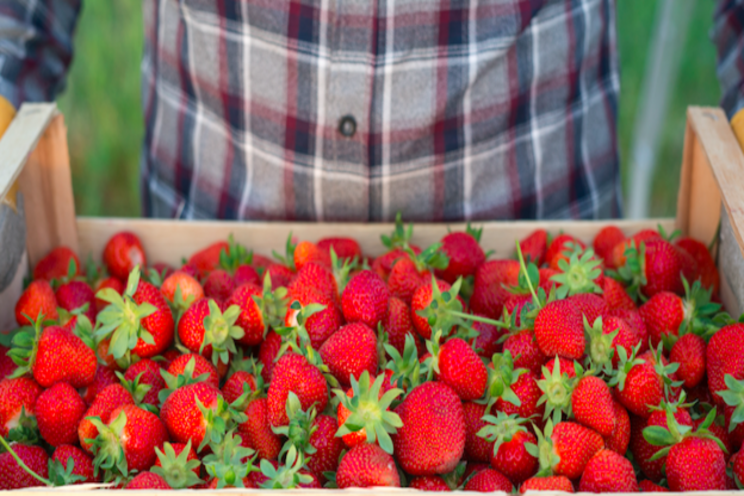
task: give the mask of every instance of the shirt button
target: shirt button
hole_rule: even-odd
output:
[[[341,118],[339,122],[338,131],[345,137],[350,138],[355,134],[357,125],[354,117],[350,115],[346,115]]]

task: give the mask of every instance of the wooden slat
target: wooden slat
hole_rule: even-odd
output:
[[[380,235],[390,233],[393,228],[393,224],[356,224],[330,223],[322,224],[300,223],[244,223],[220,221],[183,222],[168,220],[140,219],[90,218],[82,217],[78,219],[81,256],[86,259],[89,253],[98,261],[107,240],[116,232],[127,230],[136,233],[141,239],[150,262],[163,262],[179,266],[182,258],[218,240],[226,240],[231,233],[238,242],[260,254],[270,256],[273,250],[281,251],[290,232],[299,240],[316,241],[325,236],[350,236],[358,240],[365,254],[376,256],[386,251],[380,240]],[[483,222],[482,246],[487,250],[495,250],[497,258],[509,256],[514,250],[515,240],[522,238],[537,228],[544,228],[554,235],[562,231],[574,235],[585,242],[590,242],[599,230],[606,225],[607,221],[574,221],[526,222]],[[414,229],[413,242],[423,247],[440,240],[447,232],[448,227],[453,230],[464,229],[465,224],[417,224]],[[633,233],[645,228],[656,228],[660,223],[667,231],[674,227],[674,219],[639,220],[616,221],[617,225],[627,233]]]

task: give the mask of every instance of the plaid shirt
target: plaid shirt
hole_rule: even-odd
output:
[[[620,189],[616,133],[618,85],[614,0],[144,0],[145,45],[142,92],[146,128],[141,167],[144,212],[155,217],[353,221],[390,221],[399,210],[407,220],[438,221],[531,218],[600,218],[620,215]],[[0,92],[12,101],[53,99],[61,87],[71,55],[71,37],[80,3],[74,0],[30,0],[0,7]]]

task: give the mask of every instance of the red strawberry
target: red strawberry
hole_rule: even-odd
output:
[[[546,252],[545,261],[549,266],[555,270],[559,270],[558,260],[568,260],[570,257],[566,254],[573,251],[570,247],[571,244],[580,246],[583,251],[586,247],[585,244],[573,236],[566,234],[561,234],[552,240]]]
[[[220,265],[220,256],[223,251],[227,254],[230,248],[229,243],[225,241],[218,241],[195,253],[188,259],[188,264],[196,269],[200,277],[206,277],[209,273]]]
[[[78,439],[77,428],[86,410],[86,406],[79,393],[68,384],[63,382],[54,385],[42,393],[36,401],[35,414],[40,433],[43,439],[52,446],[59,446],[65,444],[75,444]]]
[[[0,453],[0,490],[22,489],[29,487],[44,486],[42,482],[32,476],[20,466],[10,452]],[[48,456],[44,449],[38,446],[30,446],[14,443],[10,446],[16,454],[27,467],[38,475],[44,478],[48,478]]]
[[[649,342],[648,335],[648,331],[644,321],[637,310],[613,309],[615,310],[609,310],[607,315],[611,317],[616,317],[622,320],[629,325],[635,336],[635,342],[641,345],[638,353],[642,353],[648,350]]]
[[[511,482],[506,476],[494,469],[487,468],[480,471],[467,482],[465,486],[465,491],[488,492],[502,491],[510,494],[514,490]]]
[[[526,263],[532,262],[539,267],[545,262],[545,257],[547,250],[547,232],[543,229],[537,229],[519,242],[521,251]]]
[[[609,316],[595,322],[593,326],[586,324],[587,348],[587,353],[591,359],[593,366],[600,368],[616,368],[620,360],[619,347],[628,350],[632,350],[640,344],[636,334],[629,324],[620,318]]]
[[[688,237],[684,237],[676,240],[675,245],[690,254],[696,263],[697,273],[693,280],[700,279],[703,288],[713,288],[713,294],[718,294],[720,283],[720,276],[715,262],[709,251],[705,245],[699,241]]]
[[[626,409],[618,401],[613,401],[614,424],[614,428],[610,436],[605,438],[606,449],[610,449],[624,456],[627,450],[631,434],[631,427],[630,418]]]
[[[652,347],[657,347],[664,335],[669,334],[677,337],[678,331],[686,316],[685,306],[682,298],[675,294],[667,291],[657,293],[639,308],[639,312],[644,321],[649,332]]]
[[[672,491],[699,491],[726,490],[726,466],[722,450],[714,440],[697,437],[687,437],[680,442],[672,446],[667,457],[666,468],[666,473],[669,486]]]
[[[42,392],[42,388],[32,379],[26,376],[17,378],[0,380],[0,436],[7,438],[10,430],[18,426],[23,411],[27,417],[33,417],[35,413],[35,407],[37,399]]]
[[[508,415],[503,412],[497,412],[496,417],[488,415],[483,419],[488,422],[478,435],[484,438],[492,444],[489,459],[492,467],[509,478],[514,484],[519,484],[533,476],[538,468],[538,459],[528,452],[528,445],[537,444],[537,438],[523,425],[527,420],[514,415]]]
[[[238,287],[245,284],[251,284],[261,286],[262,284],[262,279],[256,270],[253,266],[244,264],[237,267],[233,276],[234,287]],[[272,287],[279,287],[278,284]]]
[[[200,355],[194,354],[183,354],[178,357],[168,366],[167,373],[171,376],[176,377],[185,373],[191,361],[194,360],[193,371],[193,377],[198,377],[203,374],[208,374],[204,382],[216,389],[219,387],[219,377],[217,369],[208,361]]]
[[[632,310],[636,310],[636,305],[630,297],[623,286],[617,281],[610,277],[603,277],[603,297],[608,308],[611,310],[617,309]]]
[[[477,436],[477,434],[482,428],[488,426],[483,418],[486,414],[486,404],[471,402],[465,402],[463,405],[466,433],[464,459],[470,462],[489,462],[492,451],[492,442],[487,441],[484,437]]]
[[[477,399],[484,395],[488,379],[487,370],[481,359],[467,342],[460,338],[451,338],[439,347],[438,356],[434,359],[433,364],[438,380],[451,387],[464,402]]]
[[[650,479],[657,482],[661,480],[663,476],[663,468],[666,461],[666,456],[653,460],[649,459],[658,453],[662,448],[651,444],[644,438],[643,431],[650,426],[658,426],[668,430],[667,414],[665,409],[661,409],[653,411],[647,420],[635,417],[631,424],[631,429],[630,448],[636,461],[641,469],[644,475]],[[673,414],[675,421],[680,425],[692,427],[692,420],[689,414],[686,410],[677,407]]]
[[[473,291],[470,301],[470,306],[473,312],[491,318],[500,318],[502,313],[504,303],[511,293],[504,287],[517,286],[520,268],[518,260],[492,260],[481,264],[475,273]]]
[[[594,430],[604,437],[611,436],[615,427],[615,422],[613,400],[610,388],[603,380],[595,376],[585,376],[577,382],[571,395],[571,404],[574,416],[577,422]]]
[[[269,420],[272,426],[277,427],[289,424],[285,407],[290,390],[299,397],[302,409],[306,410],[315,403],[317,411],[323,411],[328,401],[328,388],[325,377],[316,366],[310,363],[304,356],[293,353],[287,353],[281,357],[275,365],[272,374],[272,378],[268,391],[268,396]]]
[[[350,280],[343,291],[342,300],[342,308],[344,317],[348,323],[362,322],[374,330],[386,315],[390,294],[383,280],[375,272],[368,270],[363,270]]]
[[[629,238],[615,245],[612,251],[611,260],[607,265],[608,267],[617,268],[621,267],[626,264],[628,248],[629,249],[633,243],[636,248],[639,247],[641,242],[651,241],[663,238],[661,236],[656,230],[647,229],[638,232]]]
[[[272,372],[282,346],[282,337],[273,330],[270,330],[266,336],[266,339],[261,343],[258,354],[258,359],[261,365],[261,374],[265,383],[270,383]]]
[[[164,402],[161,409],[160,416],[172,440],[179,443],[186,443],[191,441],[192,446],[200,446],[208,432],[210,428],[200,407],[197,400],[208,410],[217,411],[222,396],[219,390],[205,382],[198,382],[180,387],[171,393]]]
[[[575,304],[570,300],[556,300],[546,305],[537,315],[534,325],[534,330],[538,346],[543,354],[549,356],[558,355],[571,359],[579,359],[584,354],[585,348],[584,328],[581,315]]]
[[[55,297],[59,307],[69,312],[80,308],[88,303],[88,308],[84,314],[94,323],[97,312],[94,293],[90,287],[86,282],[74,280],[63,284],[56,290]]]
[[[432,475],[451,472],[464,454],[465,436],[465,424],[462,403],[453,390],[444,384],[436,382],[427,382],[412,389],[395,411],[400,417],[403,425],[393,437],[395,452],[401,468],[411,475]]]
[[[216,269],[209,274],[204,282],[204,292],[206,297],[214,299],[218,301],[224,301],[228,299],[235,288],[235,283],[231,275],[227,271],[220,269]]]
[[[336,483],[340,489],[355,487],[400,487],[400,480],[393,457],[387,453],[378,446],[373,444],[364,443],[354,447],[341,459],[336,476]]]
[[[0,345],[0,380],[1,380],[14,373],[17,368],[11,357],[8,353],[10,349],[4,346]]]
[[[264,296],[260,287],[249,285],[244,285],[235,289],[225,304],[227,309],[233,305],[237,305],[242,311],[234,324],[243,329],[245,335],[237,340],[243,344],[249,346],[260,344],[266,331],[266,325],[263,314],[259,305],[256,301],[256,297],[260,298]]]
[[[296,286],[289,294],[290,305],[296,301],[301,305],[300,310],[288,308],[285,318],[285,327],[296,327],[298,323],[297,317],[302,308],[315,304],[323,305],[325,308],[312,314],[304,323],[313,348],[319,349],[326,340],[343,325],[343,317],[334,298],[315,288],[308,286]]]
[[[399,298],[406,303],[410,304],[413,294],[418,287],[431,281],[431,273],[424,268],[419,269],[414,261],[409,256],[405,256],[398,259],[393,266],[388,276],[387,281],[391,296]]]
[[[419,476],[411,479],[408,485],[409,488],[432,492],[448,492],[452,490],[440,476]]]
[[[81,265],[78,256],[69,248],[65,246],[61,246],[53,249],[35,265],[33,272],[33,279],[43,279],[50,282],[55,279],[59,279],[80,274]],[[75,270],[70,275],[70,262],[74,263]]]
[[[73,462],[73,469],[72,474],[85,478],[75,484],[80,484],[92,482],[97,482],[99,478],[94,475],[94,467],[92,458],[79,447],[67,444],[57,446],[53,454],[52,460],[59,463],[61,467],[66,469],[70,460]]]
[[[330,254],[331,247],[339,259],[362,259],[362,251],[357,241],[351,238],[343,237],[329,237],[321,239],[317,243],[317,247],[322,250],[326,251]]]
[[[542,366],[546,361],[546,357],[541,351],[535,338],[534,332],[528,329],[519,332],[508,337],[503,344],[503,352],[509,351],[514,358],[514,364],[515,368],[524,368],[536,375],[540,375]]]
[[[478,354],[480,356],[486,359],[490,359],[494,353],[499,353],[502,349],[501,339],[505,334],[505,329],[483,322],[472,322],[472,328],[479,333],[475,340],[475,350]]]
[[[160,365],[156,362],[150,359],[142,359],[129,367],[123,377],[134,389],[133,396],[138,403],[156,406],[159,405],[158,395],[161,390],[165,388],[165,382],[162,377]]]
[[[108,386],[119,382],[119,381],[114,370],[104,365],[98,364],[95,377],[91,384],[80,391],[83,399],[87,405],[91,405],[99,393]]]
[[[295,275],[290,268],[283,265],[274,263],[270,265],[266,268],[266,273],[270,277],[272,286],[273,288],[288,287]]]
[[[712,424],[707,427],[707,430],[720,441],[724,448],[724,456],[727,461],[731,459],[731,455],[737,451],[734,448],[732,440],[728,430],[724,425],[717,423],[718,417]],[[703,417],[700,417],[692,421],[693,431],[695,432],[701,429],[706,429],[702,424],[707,420]]]
[[[643,275],[646,283],[642,283],[640,289],[645,296],[650,298],[654,295],[663,291],[669,291],[678,294],[684,294],[684,289],[681,280],[680,274],[684,267],[682,263],[677,249],[670,243],[663,239],[650,240],[645,243],[645,271]]]
[[[639,488],[640,492],[669,492],[669,489],[668,489],[653,482],[650,480],[646,479],[639,482]]]
[[[321,248],[317,245],[308,241],[302,241],[297,244],[294,250],[294,264],[297,270],[300,270],[305,265],[309,263],[316,263],[327,267],[331,267],[331,258],[329,252],[329,250]]]
[[[674,378],[664,357],[649,351],[642,354],[635,360],[633,356],[628,360],[621,359],[618,369],[618,373],[613,384],[617,384],[616,393],[619,400],[631,413],[646,418],[651,414],[650,408],[660,405],[664,397],[664,387],[665,377]]]
[[[420,286],[415,292],[411,304],[411,315],[415,329],[422,338],[427,339],[431,339],[431,328],[426,318],[418,313],[429,306],[433,298],[432,283],[430,283]],[[449,291],[452,287],[444,281],[437,280],[437,286],[441,293]],[[462,307],[465,308],[464,302],[458,295]]]
[[[537,384],[537,379],[531,372],[527,372],[520,375],[516,381],[511,386],[511,388],[521,404],[517,406],[504,397],[500,397],[495,404],[497,410],[502,411],[508,414],[517,414],[521,417],[525,418],[529,418],[536,414],[541,419],[544,409],[542,406],[538,406],[538,402],[542,394]]]
[[[581,477],[579,488],[580,492],[592,492],[596,493],[613,492],[621,492],[625,493],[638,492],[639,488],[633,467],[629,460],[611,450],[603,449],[593,456],[586,465],[584,472]]]
[[[246,385],[250,392],[256,392],[258,388],[256,378],[250,373],[244,370],[236,370],[225,382],[221,390],[224,398],[228,403],[232,403],[238,399],[242,395],[246,392]]]
[[[23,326],[33,324],[30,319],[37,320],[42,314],[46,320],[57,320],[58,316],[57,307],[57,302],[51,286],[46,280],[34,280],[26,288],[17,302],[15,308],[15,317],[19,325]]]
[[[552,434],[549,434],[550,429],[546,426],[546,440],[549,435],[551,440],[553,452],[558,455],[560,460],[553,468],[555,475],[564,475],[571,479],[576,479],[581,476],[589,460],[604,447],[604,442],[599,434],[590,429],[573,422],[559,422],[552,430]]]
[[[524,493],[528,491],[559,491],[573,493],[574,491],[571,481],[566,476],[549,476],[545,477],[534,477],[524,482],[520,487],[520,493]]]
[[[337,420],[333,417],[326,415],[318,415],[313,424],[315,430],[311,435],[309,440],[310,444],[316,451],[307,461],[307,466],[314,474],[322,474],[337,470],[340,456],[344,448],[344,445],[340,438],[335,436],[338,426]]]
[[[337,301],[339,300],[338,285],[332,270],[327,266],[322,265],[315,263],[309,263],[299,270],[288,288],[290,292],[303,287],[311,287],[327,295]]]
[[[406,336],[410,334],[413,338],[418,339],[413,326],[410,308],[405,302],[394,296],[389,299],[388,307],[388,311],[382,324],[388,339],[388,343],[392,346],[401,354],[403,355]]]
[[[319,352],[324,364],[328,366],[330,372],[344,388],[349,388],[351,376],[359,379],[365,370],[374,375],[377,370],[378,363],[377,342],[375,333],[365,323],[357,322],[342,327],[335,333],[328,338],[320,348]]]
[[[143,268],[147,266],[147,260],[140,239],[134,234],[130,232],[120,232],[111,237],[104,248],[103,255],[103,261],[110,275],[126,281],[130,273],[137,265]]]
[[[273,460],[278,458],[282,445],[282,441],[280,437],[274,433],[269,422],[268,415],[268,406],[266,398],[259,398],[250,402],[244,413],[246,414],[247,420],[238,426],[238,430],[245,444],[256,451],[259,459],[264,459]]]
[[[111,412],[108,424],[96,419],[91,421],[99,429],[99,435],[93,443],[93,449],[96,453],[95,463],[99,466],[103,463],[120,463],[122,455],[126,461],[127,471],[143,471],[152,467],[156,459],[155,448],[161,446],[169,438],[166,429],[159,417],[134,405],[124,405]]]
[[[91,417],[99,417],[103,423],[109,423],[111,412],[123,405],[134,404],[134,401],[131,395],[124,387],[117,383],[107,387],[98,395],[93,403],[86,412],[78,427],[78,437],[81,445],[86,451],[91,452],[91,446],[89,440],[95,439],[98,435],[98,428],[88,419]]]
[[[217,302],[210,298],[204,298],[189,307],[178,322],[178,334],[182,344],[184,346],[194,353],[198,353],[211,360],[215,366],[221,363],[225,365],[229,362],[230,356],[237,351],[235,341],[241,339],[246,331],[236,324],[241,312],[237,306],[225,307],[224,313]]]
[[[736,323],[723,327],[712,336],[708,343],[706,354],[706,365],[708,380],[708,384],[714,400],[720,406],[724,405],[719,393],[727,388],[724,379],[726,375],[730,375],[735,379],[739,380],[744,379],[744,355],[740,352],[744,347],[744,324]]]
[[[612,253],[615,246],[619,243],[625,240],[625,235],[617,226],[609,225],[600,230],[594,238],[592,245],[596,254],[605,261],[605,265],[609,267],[612,262]]]
[[[201,284],[192,276],[180,270],[167,277],[163,282],[160,289],[164,297],[171,303],[178,305],[176,294],[179,291],[181,300],[188,306],[200,300],[204,297],[204,290]]]
[[[152,472],[146,471],[138,474],[126,485],[124,489],[129,490],[168,490],[173,489],[167,483],[163,477]]]
[[[474,230],[469,227],[466,232],[452,232],[443,237],[441,241],[442,244],[441,251],[447,255],[449,259],[448,267],[436,271],[437,277],[451,284],[452,284],[460,277],[465,277],[474,275],[479,266],[485,262],[485,254],[479,243],[482,230]]]
[[[602,298],[596,294],[588,293],[579,293],[567,299],[572,302],[582,315],[585,316],[590,324],[594,323],[598,317],[606,315],[609,310],[608,306]]]
[[[702,381],[705,376],[706,370],[706,344],[704,339],[697,335],[689,333],[680,337],[673,346],[669,356],[671,363],[678,363],[679,367],[676,373],[680,380],[684,381],[684,388],[693,388]]]

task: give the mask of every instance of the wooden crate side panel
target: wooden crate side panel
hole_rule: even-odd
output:
[[[259,254],[270,256],[273,250],[281,250],[290,232],[299,240],[317,241],[325,236],[351,236],[358,240],[365,254],[376,256],[384,253],[385,249],[380,240],[380,235],[391,233],[393,224],[321,224],[299,223],[242,223],[221,221],[193,222],[147,219],[81,218],[78,221],[81,259],[86,259],[90,253],[98,261],[107,240],[118,231],[128,230],[141,237],[149,262],[164,262],[179,266],[182,258],[216,241],[226,240],[231,233],[238,242]],[[562,231],[574,235],[588,244],[607,221],[580,221],[574,222],[554,221],[550,222],[487,222],[482,224],[483,228],[481,243],[485,250],[495,250],[494,257],[501,258],[510,257],[514,251],[515,241],[524,237],[535,229],[542,228],[555,235]],[[457,230],[465,229],[465,224],[416,224],[412,242],[423,247],[438,241],[446,234],[448,229]],[[655,229],[659,225],[670,231],[674,226],[674,219],[652,219],[637,221],[616,221],[617,225],[627,233],[631,234],[645,228]]]

